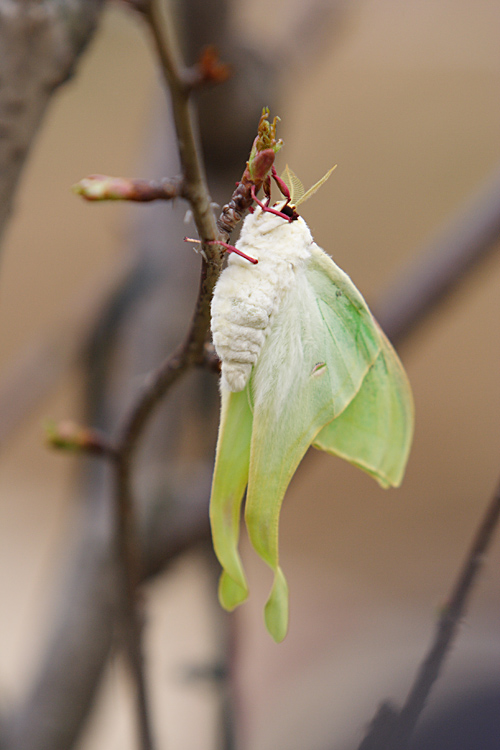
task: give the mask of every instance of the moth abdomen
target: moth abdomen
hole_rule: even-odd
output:
[[[222,361],[222,373],[224,381],[231,391],[236,391],[242,390],[248,381],[252,366],[256,363],[265,340],[269,322],[269,315],[265,321],[264,316],[253,316],[246,325],[224,317],[219,318],[215,317],[212,322],[213,342],[217,352]],[[231,316],[241,320],[241,316]]]

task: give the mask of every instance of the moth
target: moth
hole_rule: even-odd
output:
[[[288,586],[279,564],[278,525],[283,496],[309,445],[345,459],[371,475],[383,488],[400,486],[412,441],[414,416],[411,389],[400,360],[351,280],[316,243],[296,209],[328,178],[329,173],[306,193],[297,177],[288,167],[280,182],[288,199],[270,208],[262,204],[245,218],[236,248],[255,262],[231,253],[216,286],[211,307],[213,343],[221,361],[221,414],[210,504],[210,516],[214,548],[223,569],[219,586],[219,598],[223,607],[231,611],[248,597],[248,587],[238,549],[242,500],[246,489],[245,520],[252,547],[274,572],[274,581],[265,609],[265,624],[277,643],[285,637],[288,626]]]

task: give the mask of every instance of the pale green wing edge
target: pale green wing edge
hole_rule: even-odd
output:
[[[370,474],[384,488],[399,486],[403,478],[411,446],[414,428],[414,406],[410,384],[399,358],[384,334],[380,331],[382,350],[369,371],[357,396],[340,416],[324,427],[314,440],[313,446],[343,458]]]
[[[223,389],[221,393],[221,413],[210,503],[210,519],[214,549],[223,569],[219,585],[219,597],[222,607],[231,611],[248,597],[248,588],[238,549],[241,509],[242,500],[248,480],[252,423],[252,414],[249,403],[247,390],[236,393]]]

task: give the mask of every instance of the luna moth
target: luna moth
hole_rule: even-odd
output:
[[[245,520],[252,547],[274,572],[274,581],[265,609],[265,623],[277,643],[285,637],[288,626],[288,586],[279,564],[278,525],[283,496],[309,445],[341,457],[367,472],[383,487],[397,487],[402,481],[413,433],[413,403],[409,382],[397,355],[351,280],[314,241],[304,220],[295,209],[325,181],[329,173],[306,193],[297,177],[288,169],[279,184],[288,199],[271,209],[262,204],[246,216],[236,248],[255,262],[232,253],[217,283],[212,302],[212,336],[221,364],[221,414],[210,504],[210,516],[214,548],[222,567],[218,596],[223,607],[231,611],[248,597],[248,587],[238,548],[242,500],[246,489]]]

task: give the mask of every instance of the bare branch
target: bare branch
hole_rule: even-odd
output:
[[[380,303],[375,306],[374,313],[382,327],[393,342],[397,343],[407,336],[456,290],[474,268],[496,249],[500,233],[500,167],[483,187],[467,201],[457,214],[426,247],[422,252],[416,254],[416,259],[381,297]]]
[[[64,374],[81,359],[91,333],[96,327],[102,315],[102,309],[114,290],[121,288],[137,275],[127,259],[126,263],[120,262],[111,272],[106,271],[102,277],[93,280],[91,287],[84,290],[74,302],[72,309],[66,311],[62,325],[54,332],[50,330],[46,337],[29,343],[14,360],[7,369],[0,384],[0,412],[2,416],[0,423],[0,448],[22,422],[54,388]]]
[[[14,712],[3,728],[1,750],[67,750],[73,746],[90,709],[112,646],[115,631],[119,589],[116,561],[111,540],[110,520],[106,510],[105,494],[109,491],[109,471],[106,471],[106,482],[101,495],[93,498],[82,519],[75,524],[80,540],[72,554],[66,580],[60,596],[61,605],[56,617],[54,631],[39,672],[27,698]],[[155,502],[155,510],[141,526],[140,539],[142,582],[166,569],[196,543],[210,538],[208,519],[208,494],[210,482],[211,464],[191,467],[188,482],[173,479],[170,487],[166,488],[161,505]]]
[[[18,180],[32,142],[54,90],[67,80],[74,71],[75,64],[94,31],[103,0],[26,0],[14,2],[10,0],[0,0],[0,117],[1,121],[0,138],[0,233],[9,217]]]
[[[424,709],[433,686],[444,666],[445,661],[458,634],[458,630],[467,608],[473,589],[492,543],[500,518],[500,482],[482,519],[473,542],[446,606],[439,620],[431,647],[419,670],[413,686],[401,711],[387,702],[383,704],[372,722],[370,731],[357,750],[405,750],[420,716]]]
[[[158,181],[133,178],[112,177],[103,175],[91,175],[77,182],[73,187],[74,192],[89,201],[122,200],[141,202],[149,202],[157,200],[172,200],[178,197],[184,197],[183,183],[181,179],[173,180],[165,179]]]
[[[192,207],[194,219],[201,241],[217,239],[217,232],[208,189],[194,127],[192,108],[189,98],[190,88],[186,83],[186,74],[181,65],[173,37],[173,19],[169,17],[165,21],[166,7],[161,6],[159,0],[148,0],[144,5],[144,16],[148,23],[153,39],[163,75],[170,91],[174,123],[178,141],[179,153],[185,185],[185,194]],[[207,248],[208,265],[214,265],[213,270],[206,269],[206,276],[213,282],[207,286],[207,291],[212,289],[221,265],[220,254]]]
[[[65,420],[58,423],[50,422],[46,427],[46,437],[49,446],[55,449],[66,451],[83,453],[113,460],[117,460],[117,453],[115,448],[99,430],[83,427],[69,420]]]

